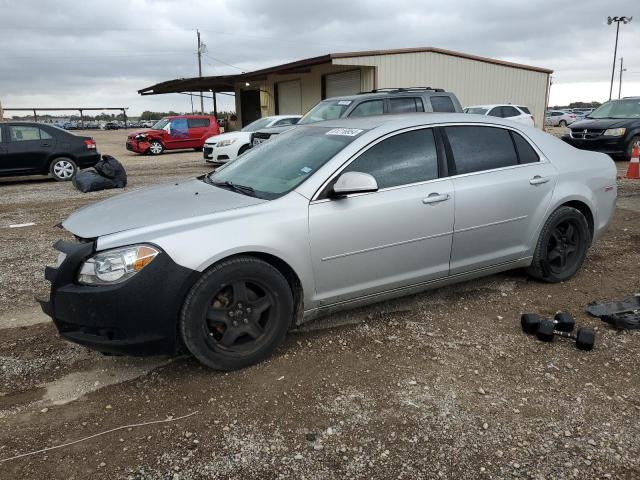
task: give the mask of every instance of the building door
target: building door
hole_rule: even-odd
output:
[[[276,114],[302,114],[301,84],[299,80],[280,82],[276,84],[277,106]]]
[[[261,117],[260,94],[260,90],[241,90],[241,116],[242,126],[245,126]]]
[[[361,70],[354,70],[333,74],[328,74],[324,76],[325,87],[324,90],[324,98],[330,98],[338,96],[353,95],[359,93],[361,90]]]

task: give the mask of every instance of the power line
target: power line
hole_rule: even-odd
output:
[[[244,69],[235,65],[231,64],[220,59],[216,58],[212,56],[207,53],[203,53],[203,55],[211,59],[212,60],[239,70],[246,73],[246,69]]]

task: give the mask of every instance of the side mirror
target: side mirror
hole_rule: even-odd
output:
[[[357,172],[346,172],[339,177],[333,186],[332,193],[336,196],[344,196],[350,194],[359,193],[374,192],[378,190],[378,186],[377,182],[373,176],[367,173]]]

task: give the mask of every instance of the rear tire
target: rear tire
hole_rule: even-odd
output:
[[[292,322],[294,309],[292,292],[286,279],[277,269],[268,263],[252,257],[245,256],[222,261],[205,272],[192,288],[186,298],[182,309],[179,330],[186,347],[201,363],[211,368],[221,370],[235,370],[255,364],[269,357],[283,341]]]
[[[163,153],[164,149],[164,147],[161,142],[157,141],[158,140],[154,140],[150,142],[150,145],[148,151],[151,155],[158,155]]]
[[[567,280],[574,276],[582,265],[591,241],[591,235],[586,218],[579,210],[566,206],[562,206],[552,213],[545,223],[540,234],[534,253],[532,264],[526,270],[529,275],[537,279],[552,283],[556,283]]]
[[[58,157],[51,162],[50,168],[50,172],[53,178],[59,181],[71,181],[76,174],[78,170],[77,166],[73,160],[69,158],[65,157]]]

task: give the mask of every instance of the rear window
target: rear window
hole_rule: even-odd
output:
[[[389,98],[389,113],[403,113],[424,112],[424,109],[422,101],[420,98],[407,97],[399,97],[395,98]]]
[[[501,128],[478,126],[452,126],[445,129],[453,155],[457,174],[463,174],[517,165],[518,159],[509,131]]]
[[[210,123],[210,119],[208,118],[189,118],[188,121],[188,128],[190,128],[209,127]]]
[[[432,107],[433,112],[456,112],[455,107],[450,97],[446,96],[432,96],[430,99]]]

